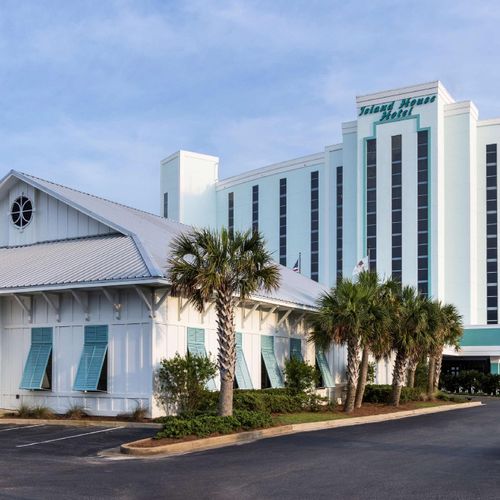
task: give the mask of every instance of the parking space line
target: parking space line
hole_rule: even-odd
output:
[[[5,432],[15,430],[19,430],[37,427],[43,426],[46,424],[36,424],[34,425],[22,425],[5,429],[0,429],[0,432]]]
[[[42,441],[19,445],[16,446],[16,448],[20,448],[32,446],[54,442],[64,440],[76,438],[88,435],[114,431],[114,430],[123,429],[125,427],[123,426],[110,428],[74,435]]]

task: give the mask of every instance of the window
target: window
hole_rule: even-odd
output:
[[[366,243],[370,270],[376,271],[376,210],[377,206],[376,199],[376,180],[377,176],[376,151],[376,139],[369,139],[366,143],[367,150],[366,165],[366,176],[367,180],[366,193],[367,207],[366,218]]]
[[[33,205],[31,201],[28,197],[23,194],[14,200],[11,209],[11,220],[15,226],[21,229],[27,226],[31,221],[33,213]]]
[[[21,389],[34,390],[50,390],[52,379],[52,328],[33,328],[31,331],[31,345],[27,360],[24,369],[20,387]]]
[[[77,391],[107,391],[107,362],[108,340],[108,325],[100,325],[98,326],[86,326],[84,333],[84,345],[73,389]]]
[[[311,253],[311,279],[315,281],[319,280],[319,171],[312,171],[310,178],[311,206],[311,233],[310,237]]]
[[[255,184],[252,188],[252,230],[257,233],[259,229],[259,186]]]
[[[497,248],[498,240],[498,212],[497,189],[497,144],[490,144],[486,146],[486,200],[487,207],[486,222],[486,242],[487,262],[486,266],[487,280],[487,324],[498,324],[498,252]]]
[[[234,236],[234,193],[229,191],[228,196],[228,231],[231,238]]]
[[[336,171],[336,217],[337,223],[336,246],[336,269],[337,279],[342,277],[343,261],[343,166],[337,166]]]
[[[322,382],[324,387],[334,387],[335,385],[330,369],[327,359],[323,350],[316,349],[316,362],[321,374]]]
[[[241,332],[236,332],[236,358],[235,377],[238,389],[253,389],[252,381],[250,376],[243,349],[242,334]]]
[[[164,218],[168,218],[168,192],[165,192],[163,198],[163,214]]]
[[[287,179],[285,178],[280,179],[279,202],[279,260],[280,264],[286,266],[287,262]]]
[[[205,346],[205,333],[204,329],[194,328],[187,328],[187,349],[190,354],[203,357],[207,357],[207,352]],[[207,384],[207,388],[210,390],[216,390],[216,385],[214,380],[210,379]]]
[[[429,274],[428,270],[429,256],[429,247],[428,243],[429,227],[429,197],[428,188],[429,166],[428,130],[417,132],[417,183],[417,228],[418,232],[417,237],[418,252],[417,273],[418,278],[417,283],[419,291],[422,295],[428,295],[429,291]]]
[[[391,137],[391,146],[392,150],[391,159],[392,183],[392,239],[392,277],[401,282],[402,278],[402,187],[402,135],[397,135]]]
[[[291,338],[290,341],[290,358],[292,359],[296,359],[300,361],[303,361],[302,348],[302,344],[301,339]]]
[[[266,384],[266,378],[272,388],[279,388],[284,387],[282,375],[274,351],[274,336],[261,335],[261,372],[265,375],[262,379],[264,387]]]

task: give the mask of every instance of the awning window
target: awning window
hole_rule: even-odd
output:
[[[261,338],[261,351],[262,357],[270,383],[272,388],[279,388],[284,387],[282,375],[277,361],[275,356],[274,347],[274,336],[266,336],[262,335]]]
[[[52,328],[33,328],[31,332],[31,346],[25,366],[20,387],[21,389],[36,390],[49,390],[51,387],[51,360],[53,337],[52,332]]]
[[[239,389],[253,389],[252,383],[247,364],[245,358],[243,349],[242,336],[242,332],[236,332],[236,365],[235,374],[237,383]]]
[[[108,325],[100,325],[98,326],[86,326],[85,330],[84,345],[74,385],[74,390],[81,391],[107,391],[107,367],[106,358],[108,346]]]

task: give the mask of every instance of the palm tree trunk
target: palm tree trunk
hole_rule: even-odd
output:
[[[236,343],[234,319],[234,304],[232,294],[228,291],[222,291],[217,294],[215,308],[216,306],[218,345],[218,361],[221,385],[219,394],[218,411],[218,416],[231,416],[233,413],[233,391],[236,357]]]
[[[428,375],[427,388],[427,396],[428,398],[432,398],[434,393],[434,388],[435,366],[435,354],[431,353],[429,357]]]
[[[435,359],[435,367],[433,381],[433,391],[434,393],[438,390],[441,371],[442,365],[443,349],[445,349],[441,346],[437,355]]]
[[[355,408],[360,408],[362,404],[366,383],[367,379],[369,362],[369,351],[366,346],[363,350],[361,364],[360,372],[356,390],[355,403]]]
[[[418,365],[418,359],[416,358],[411,358],[408,363],[407,382],[407,386],[411,388],[415,387],[415,375],[416,369]]]
[[[344,409],[345,413],[350,413],[353,411],[354,407],[356,393],[356,389],[359,373],[359,343],[357,339],[350,339],[348,342],[348,355],[347,378],[347,394]]]
[[[400,351],[398,351],[396,357],[395,363],[393,371],[392,392],[392,404],[395,406],[399,406],[400,399],[402,387],[402,384],[404,379],[406,364],[406,359],[404,354]]]

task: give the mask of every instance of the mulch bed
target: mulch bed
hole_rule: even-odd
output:
[[[383,404],[366,403],[360,408],[356,409],[347,416],[342,410],[336,410],[332,413],[340,414],[346,417],[344,418],[369,416],[418,409],[423,408],[415,402],[411,402],[397,407]],[[153,439],[153,438],[142,440],[133,445],[138,448],[153,448],[169,444],[191,441],[204,438],[197,436],[188,436],[183,438],[169,438]],[[441,405],[457,404],[456,403],[444,401],[435,401]],[[213,437],[221,434],[215,434],[207,437]]]

